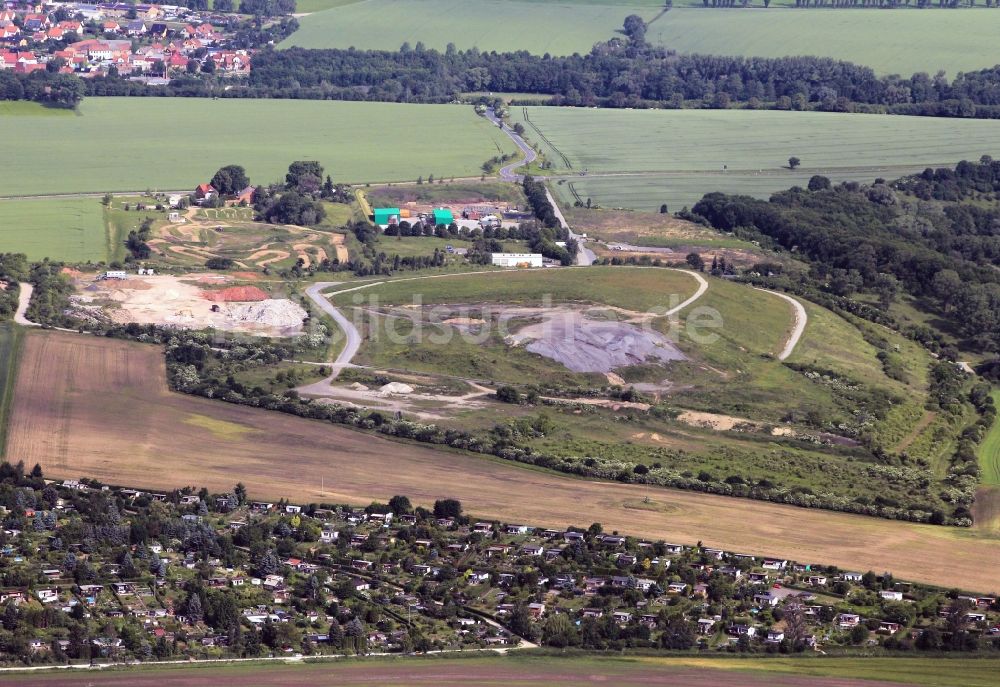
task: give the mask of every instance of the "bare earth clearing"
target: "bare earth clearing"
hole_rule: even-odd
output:
[[[997,532],[936,527],[649,487],[579,480],[472,455],[391,441],[333,425],[167,392],[161,349],[131,342],[34,330],[26,335],[7,444],[7,458],[41,464],[50,477],[94,477],[111,483],[161,489],[190,484],[221,491],[242,480],[254,497],[358,504],[403,493],[424,506],[441,497],[458,497],[474,514],[555,527],[601,521],[605,527],[644,537],[716,546],[862,570],[889,570],[903,578],[985,592],[996,591],[1000,544]]]
[[[125,280],[98,280],[90,276],[79,276],[75,279],[78,295],[71,298],[77,314],[120,323],[156,324],[194,329],[210,328],[272,336],[287,336],[300,333],[307,313],[303,308],[289,299],[261,298],[257,295],[244,302],[236,302],[229,298],[217,303],[206,287],[226,283],[229,278],[221,275],[193,275],[183,278],[167,275],[140,277],[131,275]]]

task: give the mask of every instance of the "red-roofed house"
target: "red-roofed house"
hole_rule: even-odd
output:
[[[206,199],[210,199],[218,195],[218,191],[210,184],[204,183],[197,186],[194,193],[196,198],[200,200]]]

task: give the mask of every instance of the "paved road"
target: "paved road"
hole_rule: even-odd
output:
[[[523,138],[496,116],[493,108],[488,108],[485,115],[487,119],[499,127],[503,132],[507,134],[524,155],[524,159],[505,166],[500,170],[500,176],[502,180],[510,182],[519,182],[523,179],[523,175],[516,174],[515,170],[529,164],[538,158],[535,151]],[[579,247],[576,257],[576,265],[581,266],[590,266],[596,261],[596,255],[589,249],[584,246],[582,238],[571,230],[551,193],[546,189],[548,199],[561,226],[569,231],[569,238],[576,240]]]
[[[19,285],[19,291],[18,306],[13,318],[15,323],[24,326],[41,326],[36,323],[29,321],[25,316],[26,311],[30,302],[31,297],[33,290],[33,285],[22,281]]]
[[[523,175],[516,174],[514,170],[529,164],[537,159],[537,153],[522,137],[515,132],[496,116],[493,108],[488,108],[486,112],[486,118],[508,135],[522,153],[524,157],[522,160],[512,163],[501,168],[499,174],[504,181],[517,182],[522,181]]]
[[[567,230],[569,238],[577,242],[578,249],[575,258],[577,266],[591,266],[596,260],[596,256],[590,249],[586,247],[583,237],[573,232],[563,215],[550,190],[546,187],[547,198],[552,206],[555,215],[563,228]]]
[[[342,330],[346,337],[346,343],[331,366],[331,374],[323,381],[317,382],[315,386],[321,386],[328,385],[337,378],[342,370],[349,365],[359,349],[361,342],[361,336],[354,324],[337,309],[332,304],[322,293],[325,289],[341,284],[343,282],[317,282],[306,289],[305,293],[320,309],[331,317]]]
[[[795,320],[793,329],[791,334],[787,340],[783,349],[776,358],[780,361],[787,359],[793,352],[803,333],[808,320],[806,311],[803,306],[799,301],[785,293],[763,289],[756,289],[779,297],[790,303],[794,307]]]

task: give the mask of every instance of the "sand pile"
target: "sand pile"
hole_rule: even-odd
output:
[[[202,293],[203,297],[207,300],[215,302],[257,302],[266,300],[270,297],[266,292],[259,288],[254,286],[235,286],[218,290],[204,291]]]
[[[302,326],[303,319],[307,317],[307,313],[301,306],[287,299],[266,299],[259,302],[229,304],[223,311],[226,319],[233,322],[244,323],[257,327],[281,329],[297,328]]]
[[[380,395],[403,394],[409,394],[414,391],[413,387],[403,383],[397,382],[391,382],[380,387],[379,390]]]

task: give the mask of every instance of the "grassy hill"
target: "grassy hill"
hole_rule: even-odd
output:
[[[554,360],[510,344],[506,336],[491,336],[472,341],[454,334],[456,312],[440,304],[466,304],[474,309],[465,315],[476,319],[485,309],[540,304],[547,294],[553,310],[577,301],[642,311],[664,302],[664,294],[674,292],[682,299],[693,292],[694,280],[680,272],[649,268],[606,267],[581,270],[543,270],[390,280],[334,297],[334,301],[378,329],[367,330],[358,361],[388,375],[353,372],[342,383],[382,384],[390,379],[416,384],[421,392],[450,384],[452,397],[466,393],[463,379],[491,387],[510,383],[525,391],[535,388],[549,400],[538,406],[500,404],[479,392],[468,406],[410,405],[413,410],[440,413],[434,421],[446,427],[491,432],[496,424],[511,426],[513,444],[557,461],[561,470],[613,479],[637,469],[655,479],[701,479],[735,485],[768,483],[800,495],[804,501],[891,505],[934,502],[923,468],[915,467],[902,483],[892,482],[869,449],[877,446],[891,454],[903,438],[912,434],[911,443],[934,444],[940,427],[920,425],[927,388],[928,353],[897,335],[805,301],[809,321],[798,345],[787,362],[776,359],[793,327],[794,311],[788,302],[772,294],[722,279],[708,278],[708,290],[672,320],[655,316],[644,325],[671,336],[687,359],[666,363],[648,362],[614,369],[614,373],[637,391],[639,404],[618,403],[608,389],[611,375],[573,372]],[[415,325],[414,316],[437,304],[440,319]],[[507,322],[510,333],[535,321],[526,313]],[[539,433],[523,429],[540,422],[548,428]],[[391,325],[393,336],[385,336],[381,327]],[[415,294],[423,310],[413,308]],[[696,323],[716,322],[699,330]],[[929,458],[926,469],[937,471]]]

